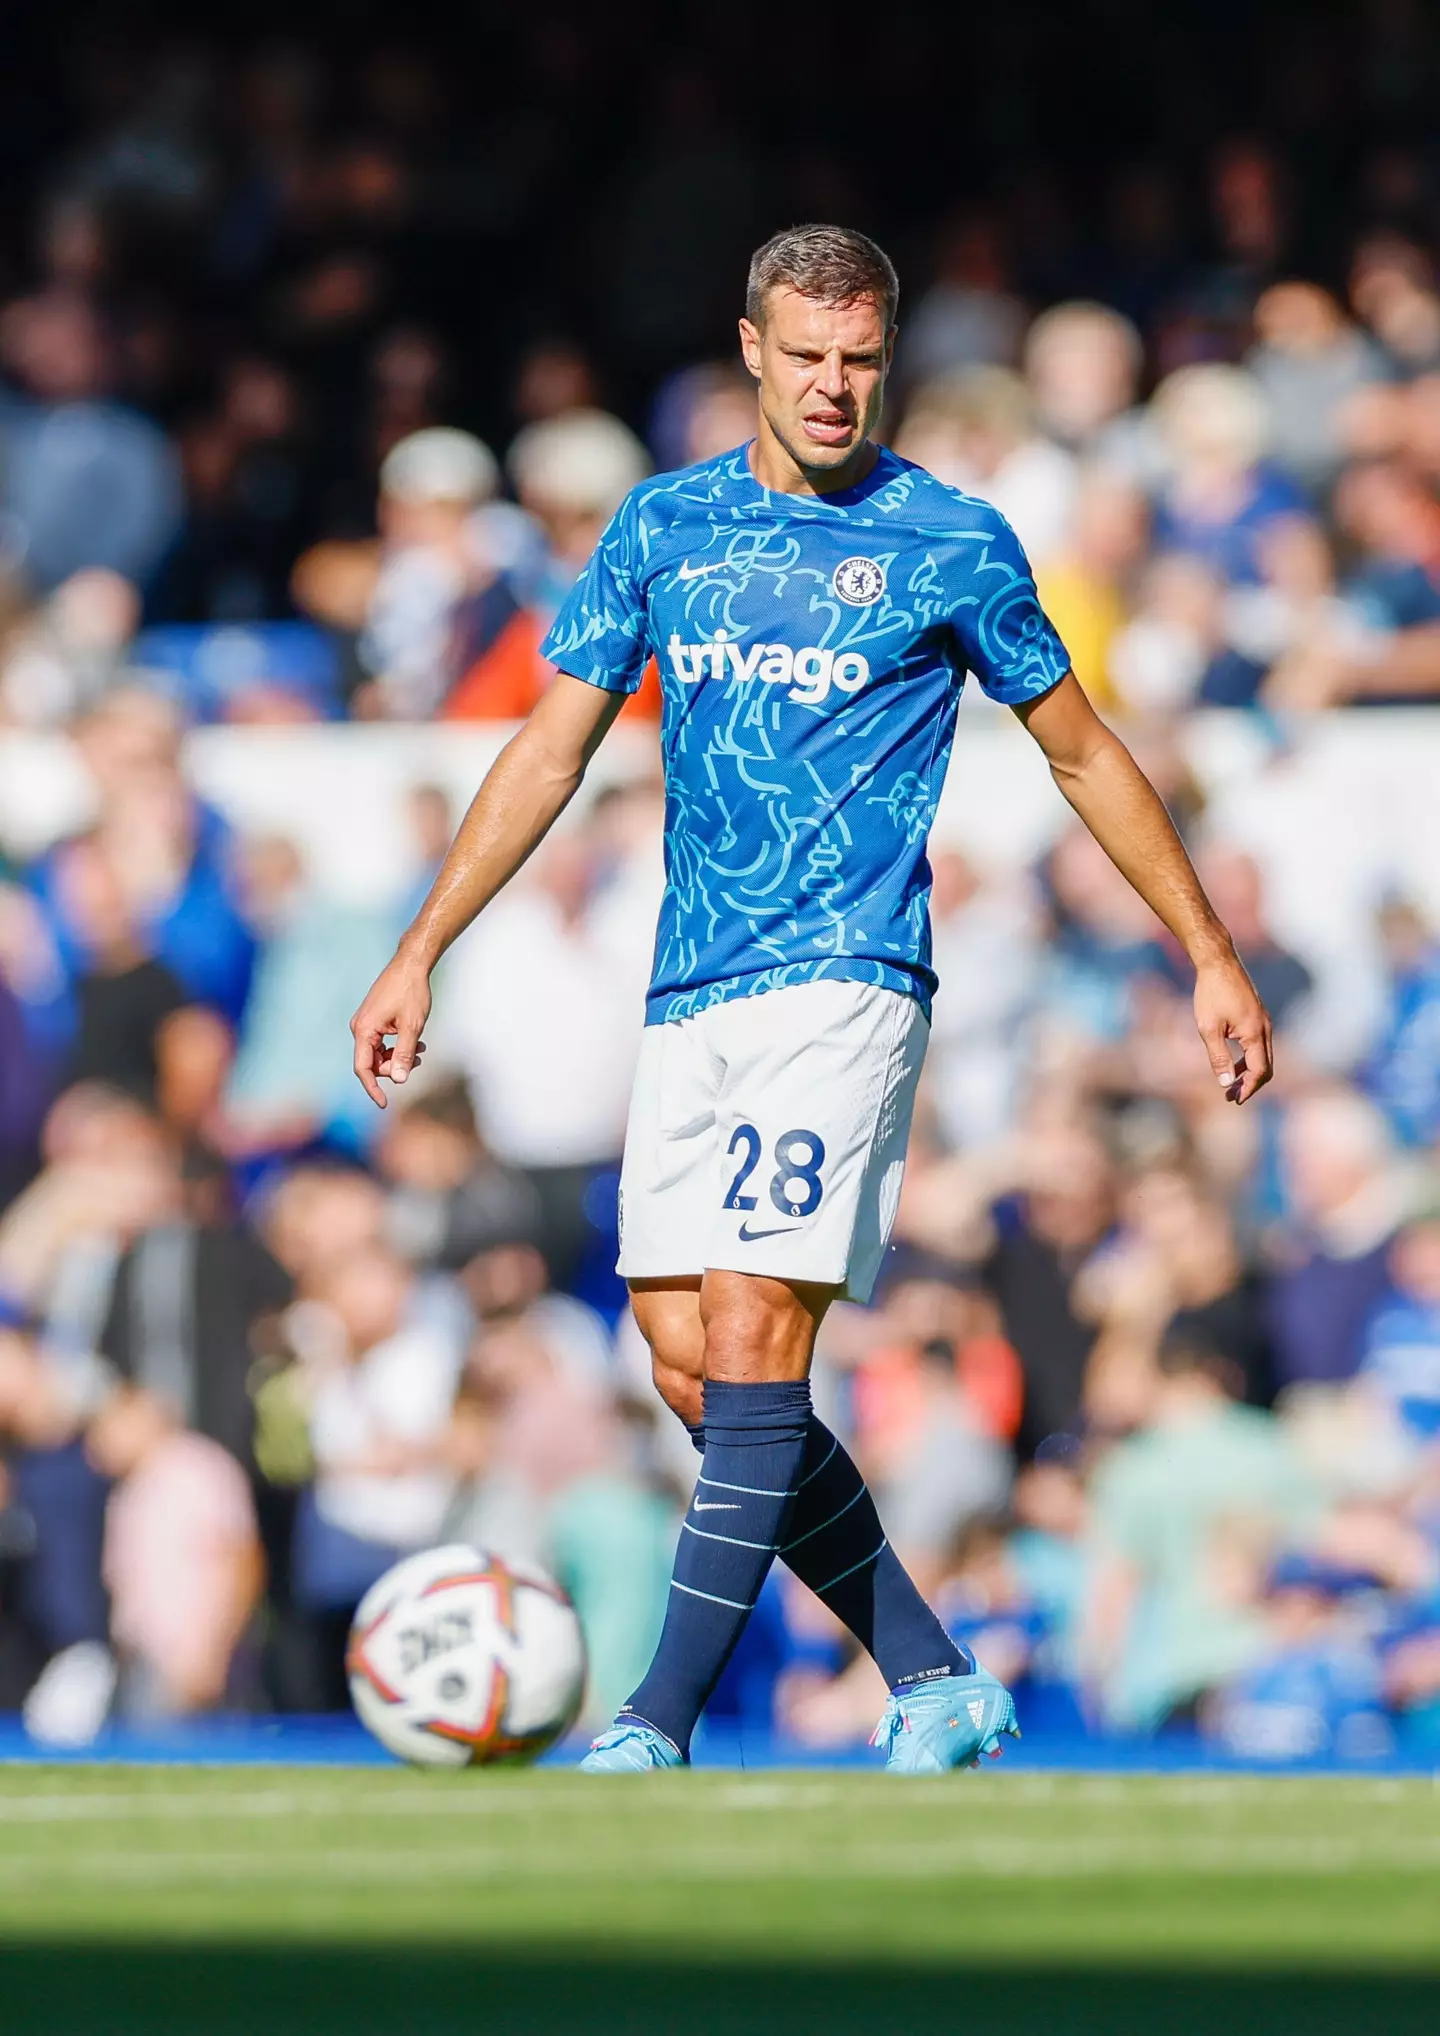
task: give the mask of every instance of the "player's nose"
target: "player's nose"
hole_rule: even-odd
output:
[[[815,386],[818,392],[836,402],[842,401],[848,393],[843,356],[837,349],[822,360],[816,378]]]

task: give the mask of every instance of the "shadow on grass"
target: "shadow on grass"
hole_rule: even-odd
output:
[[[410,1954],[263,1946],[130,1949],[118,1944],[82,1943],[58,1948],[0,1946],[0,2026],[7,2036],[279,2036],[601,2036],[839,2036],[847,2031],[913,2036],[918,2029],[968,2036],[1255,2036],[1433,2036],[1440,2027],[1440,1979],[1357,1973],[1244,1972],[1152,1967],[1044,1968],[1021,1974],[983,1967],[889,1969],[877,1963],[819,1966],[743,1963],[712,1967],[650,1959],[505,1954],[419,1946]]]

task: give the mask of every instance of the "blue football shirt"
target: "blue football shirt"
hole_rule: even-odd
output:
[[[1067,673],[1069,656],[1040,607],[1024,551],[1001,515],[883,448],[870,476],[853,488],[821,497],[774,494],[754,480],[746,447],[636,486],[619,509],[545,639],[542,655],[574,678],[610,691],[634,692],[653,653],[662,679],[667,871],[646,1022],[681,1019],[720,1001],[819,979],[860,981],[912,994],[927,1008],[937,981],[931,967],[926,846],[953,739],[958,701],[968,669],[991,697],[1011,706],[1043,695]]]

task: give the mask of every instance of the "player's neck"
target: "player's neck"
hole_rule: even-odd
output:
[[[748,459],[752,475],[762,487],[775,493],[822,496],[853,488],[869,476],[879,457],[879,448],[867,438],[843,464],[833,468],[815,469],[804,466],[761,416],[756,437],[749,448]]]

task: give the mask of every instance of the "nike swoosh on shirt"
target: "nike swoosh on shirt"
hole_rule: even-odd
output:
[[[687,560],[678,567],[676,577],[682,581],[689,581],[729,565],[729,560],[720,560],[692,567]]]
[[[704,1512],[718,1510],[740,1510],[740,1505],[715,1502],[702,1502],[695,1498],[692,1502],[692,1509],[697,1512]]]
[[[783,1226],[779,1228],[760,1231],[749,1230],[743,1222],[737,1233],[740,1242],[752,1242],[788,1233],[800,1227],[795,1225]]]

